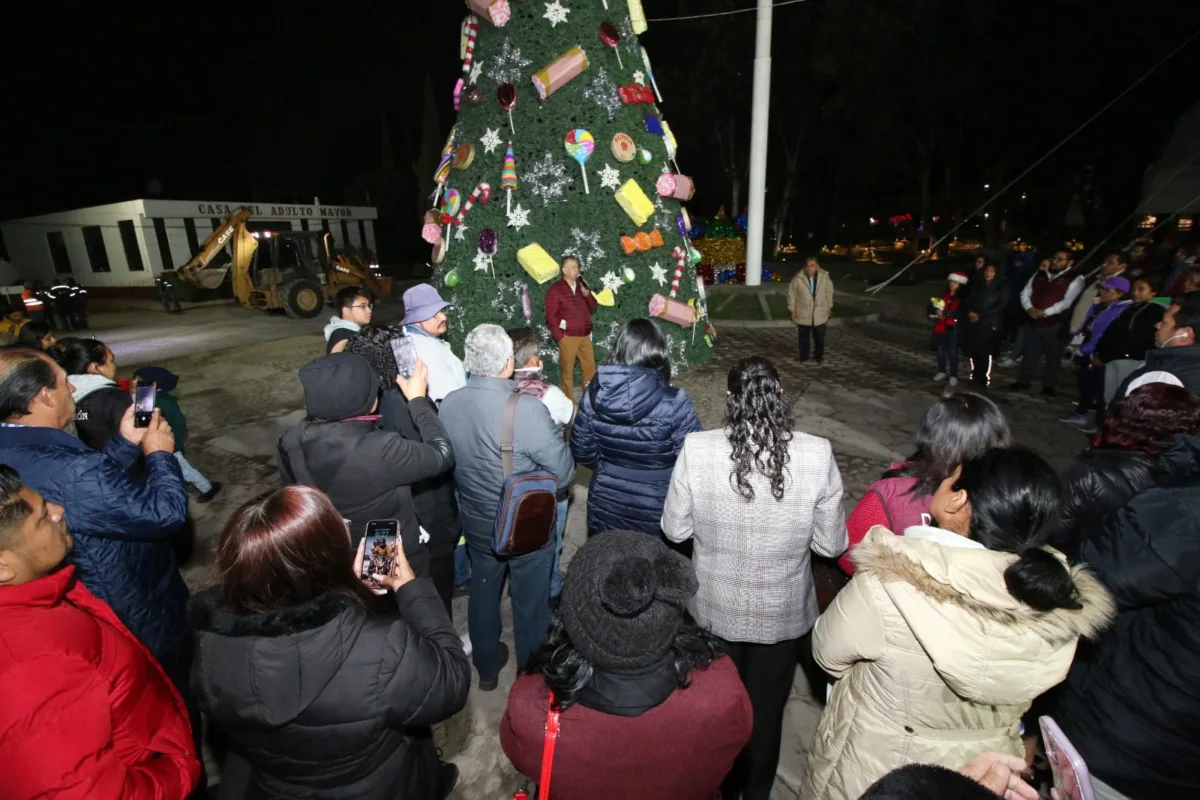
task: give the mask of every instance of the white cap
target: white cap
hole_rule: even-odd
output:
[[[1178,377],[1171,373],[1160,370],[1147,372],[1138,377],[1130,383],[1125,395],[1127,397],[1139,388],[1149,384],[1160,383],[1181,387],[1185,386]]]

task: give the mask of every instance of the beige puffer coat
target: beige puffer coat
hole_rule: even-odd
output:
[[[827,270],[818,268],[815,297],[810,289],[809,278],[803,269],[790,281],[788,295],[788,309],[797,325],[817,326],[826,324],[830,318],[834,302],[834,292],[832,280]]]
[[[965,549],[929,541],[896,536],[876,525],[854,552],[856,575],[815,625],[813,645],[817,662],[838,680],[811,747],[802,800],[855,800],[875,781],[896,767],[919,762],[957,768],[984,750],[1023,755],[1019,726],[1033,699],[1066,678],[1080,636],[1091,637],[1105,627],[1113,612],[1112,600],[1098,581],[1083,568],[1071,568],[1083,609],[1039,612],[1014,599],[1005,588],[1003,571],[1017,556],[983,549]]]

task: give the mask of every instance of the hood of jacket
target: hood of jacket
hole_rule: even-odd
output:
[[[1070,666],[1079,637],[1093,637],[1106,627],[1114,612],[1113,601],[1098,580],[1083,567],[1069,567],[1079,592],[1082,609],[1040,612],[1015,599],[1006,589],[1003,572],[1017,556],[980,548],[951,547],[928,538],[899,537],[877,525],[854,552],[857,573],[876,577],[943,679],[957,695],[981,704],[1010,705],[1030,701],[1062,680]]]
[[[224,607],[217,587],[195,596],[188,613],[198,635],[197,665],[194,673],[200,683],[200,694],[210,699],[217,717],[224,720],[236,719],[253,729],[265,727],[276,728],[296,720],[327,687],[343,666],[368,616],[352,597],[330,591],[304,604],[270,613],[239,615]]]
[[[328,324],[324,327],[323,331],[324,337],[327,341],[335,330],[343,329],[356,333],[361,330],[361,326],[351,321],[343,319],[339,316],[332,316]]]
[[[1196,484],[1200,477],[1200,436],[1186,435],[1177,435],[1169,447],[1160,452],[1157,464],[1163,485],[1170,486],[1186,486]]]
[[[72,388],[72,398],[77,404],[89,395],[101,389],[108,387],[116,387],[116,383],[112,380],[96,374],[86,373],[88,374],[72,375],[68,376],[68,381]]]
[[[593,406],[599,420],[621,424],[630,424],[650,414],[664,397],[668,387],[661,373],[649,368],[631,365],[604,365],[599,368],[594,380],[597,386]]]

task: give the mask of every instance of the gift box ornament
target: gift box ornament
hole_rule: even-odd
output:
[[[560,271],[560,266],[545,250],[540,244],[534,243],[518,250],[518,261],[524,270],[539,284],[543,284],[557,277]]]
[[[658,177],[656,184],[656,190],[660,196],[671,197],[685,202],[691,200],[694,195],[695,189],[693,180],[688,176],[665,172]]]
[[[466,4],[476,15],[498,27],[504,27],[511,18],[511,8],[508,0],[466,0]]]
[[[638,227],[644,224],[654,212],[654,205],[634,179],[629,179],[614,195],[616,200],[621,207]]]
[[[581,46],[575,46],[566,51],[548,65],[534,74],[531,80],[540,100],[544,100],[549,96],[588,69],[589,59]]]
[[[651,316],[663,319],[685,328],[689,327],[695,322],[695,310],[685,303],[675,299],[668,298],[660,294],[656,294],[651,297],[648,309]]]

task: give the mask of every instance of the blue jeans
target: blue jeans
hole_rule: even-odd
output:
[[[550,598],[556,598],[560,596],[563,588],[563,574],[561,568],[561,557],[568,512],[568,498],[558,502],[555,534],[554,539],[554,559],[550,585]]]
[[[938,371],[952,377],[958,378],[959,349],[957,339],[957,334],[955,330],[949,330],[939,334],[935,334],[937,353],[937,363]]]
[[[556,548],[554,542],[548,542],[542,549],[526,555],[512,558],[500,558],[490,548],[481,549],[469,542],[472,573],[472,585],[468,608],[468,622],[473,651],[472,659],[482,681],[496,679],[501,666],[499,644],[502,627],[500,607],[506,577],[511,578],[510,592],[514,619],[514,635],[517,669],[522,669],[532,654],[545,640],[550,618],[549,606],[551,575],[555,561]]]
[[[456,587],[469,582],[471,577],[471,564],[468,556],[466,544],[458,544],[454,552],[454,582]]]
[[[203,494],[211,491],[212,485],[210,481],[192,465],[185,457],[182,452],[176,451],[174,456],[180,466],[185,481],[195,486],[197,490]]]

